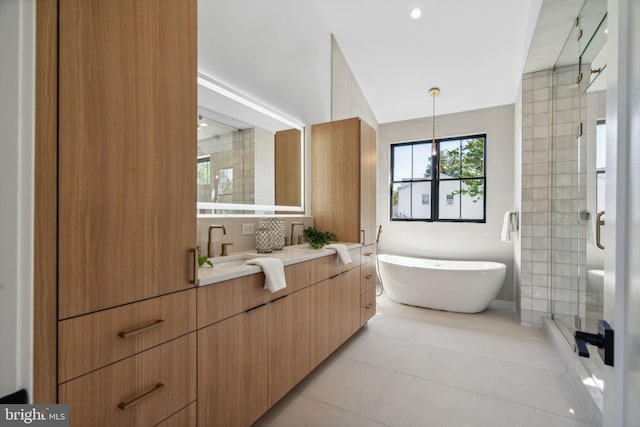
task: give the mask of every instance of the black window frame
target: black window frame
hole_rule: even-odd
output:
[[[484,132],[479,134],[465,135],[453,137],[439,138],[434,139],[437,149],[437,156],[431,156],[431,161],[432,177],[422,178],[414,178],[394,181],[394,160],[395,147],[408,146],[412,146],[422,144],[433,144],[434,140],[430,139],[393,143],[390,146],[390,179],[389,196],[390,204],[389,217],[390,221],[423,222],[441,222],[464,223],[486,223],[487,189],[487,136]],[[479,180],[480,179],[484,181],[482,219],[446,218],[439,218],[440,182],[455,181]],[[441,179],[439,171],[440,159],[440,144],[449,141],[457,141],[469,139],[478,139],[483,138],[483,172],[482,176],[469,177],[465,178],[461,177]],[[419,182],[427,182],[431,181],[431,218],[394,218],[393,213],[393,190],[395,184],[404,183],[411,184]],[[411,208],[413,213],[413,200]],[[460,203],[460,209],[462,209],[462,203]]]

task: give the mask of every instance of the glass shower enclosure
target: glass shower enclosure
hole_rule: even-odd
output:
[[[552,90],[552,134],[551,257],[551,310],[553,318],[570,345],[575,345],[574,331],[596,332],[598,320],[603,319],[604,295],[604,251],[607,246],[604,203],[605,197],[606,95],[606,74],[607,0],[586,0],[554,68]],[[580,358],[592,377],[593,386],[602,389],[602,362],[594,348],[590,348],[591,358]]]

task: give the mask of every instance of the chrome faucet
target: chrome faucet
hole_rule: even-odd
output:
[[[290,239],[290,245],[294,245],[294,229],[296,225],[302,226],[304,231],[304,223],[300,222],[292,222],[291,226]],[[298,244],[301,243],[302,243],[301,238],[302,238],[302,234],[301,233],[298,237]]]
[[[208,233],[208,235],[207,256],[210,258],[214,257],[213,243],[212,232],[215,229],[222,229],[223,233],[223,235],[226,235],[226,229],[224,225],[217,225],[216,224],[209,226]]]

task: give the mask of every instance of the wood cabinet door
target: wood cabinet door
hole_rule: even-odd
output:
[[[362,326],[372,317],[376,314],[376,299],[375,288],[374,288],[361,295],[360,308],[360,322]]]
[[[197,99],[196,90],[197,56],[196,31],[197,25],[196,0],[59,0],[59,13],[58,222],[59,319],[62,319],[190,287],[194,260],[189,251],[196,243],[196,129]]]
[[[317,284],[311,287],[310,302],[310,309],[311,341],[310,345],[311,351],[311,363],[312,369],[318,365],[339,346],[339,290],[340,276],[338,275]]]
[[[309,311],[310,297],[310,289],[306,288],[300,291],[290,294],[268,304],[268,361],[269,365],[268,376],[268,396],[269,406],[274,405],[279,400],[311,371],[310,344],[310,315]]]
[[[339,315],[340,343],[345,342],[360,326],[360,267],[357,267],[341,274],[340,278],[339,305],[340,314]]]
[[[312,214],[315,228],[323,231],[328,230],[336,234],[339,241],[350,242],[357,242],[361,241],[360,224],[360,203],[359,199],[360,185],[360,173],[359,169],[360,157],[359,147],[360,131],[360,120],[356,118],[320,124],[312,126],[311,160],[312,164],[311,201]]]
[[[245,427],[250,425],[267,410],[267,382],[268,326],[267,305],[263,305],[257,308],[214,324],[198,331],[198,425],[210,427]]]
[[[360,222],[360,226],[363,231],[363,237],[364,241],[358,240],[363,244],[367,245],[375,242],[376,236],[376,164],[377,152],[376,131],[362,120],[360,122],[361,129],[360,140]]]

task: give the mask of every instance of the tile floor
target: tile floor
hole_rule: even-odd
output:
[[[496,300],[484,313],[468,315],[429,310],[394,303],[384,296],[378,298],[378,314],[364,327],[257,422],[256,426],[298,427],[405,426],[472,426],[583,427],[592,426],[586,411],[572,388],[559,360],[541,330],[520,326],[510,305]]]

